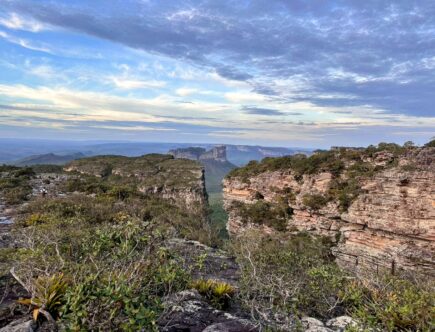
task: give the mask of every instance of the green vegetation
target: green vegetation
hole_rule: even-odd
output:
[[[197,289],[200,294],[204,296],[209,300],[212,305],[219,309],[224,309],[228,307],[231,300],[235,293],[235,288],[227,283],[209,279],[205,280],[204,279],[200,279],[192,282],[190,286],[195,289]]]
[[[228,221],[228,215],[223,206],[223,193],[209,193],[208,199],[209,203],[209,215],[212,232],[215,232],[220,238],[224,239],[228,239],[228,233],[226,229],[227,219]]]
[[[244,223],[251,223],[259,225],[265,225],[279,231],[286,231],[287,221],[292,216],[293,210],[289,207],[287,202],[283,201],[279,201],[272,203],[263,200],[259,200],[254,203],[248,204],[242,202],[234,201],[232,207],[238,211],[238,215],[241,216]]]
[[[12,265],[17,277],[29,293],[30,297],[21,301],[23,305],[31,307],[39,323],[57,320],[68,330],[156,330],[156,321],[162,310],[161,301],[165,295],[187,288],[190,282],[190,273],[182,259],[166,248],[165,241],[173,237],[193,239],[214,246],[220,241],[210,230],[203,212],[180,207],[169,201],[152,195],[145,195],[138,191],[138,182],[154,181],[150,176],[145,179],[115,174],[115,168],[105,166],[101,169],[106,173],[96,177],[91,175],[71,174],[64,184],[59,184],[62,191],[71,193],[64,197],[34,197],[22,208],[14,226],[13,235],[22,240],[18,249],[1,249],[1,255],[7,257],[2,263],[2,273],[6,273]],[[30,189],[29,182],[35,174],[31,168],[2,168],[0,183],[4,197],[13,189]],[[144,159],[158,159],[157,164],[165,163],[165,172],[169,172],[169,167],[178,167],[177,161],[162,156],[152,156]],[[201,167],[195,164],[192,170],[183,163],[180,173],[201,171]],[[145,168],[140,171],[155,176],[155,170]],[[21,196],[15,202],[21,203],[28,197]],[[175,180],[167,177],[166,182]],[[54,170],[45,166],[44,170]],[[194,174],[197,182],[199,174]],[[194,177],[191,172],[187,177]]]
[[[32,291],[32,298],[17,300],[21,304],[33,306],[33,317],[35,321],[38,319],[40,313],[44,315],[49,320],[57,318],[62,307],[66,288],[66,284],[62,272],[51,276],[38,276],[32,283],[33,288]]]
[[[368,281],[351,281],[346,283],[340,296],[345,304],[349,314],[363,322],[366,326],[374,328],[382,328],[383,331],[429,331],[433,329],[434,319],[435,315],[434,290],[435,285],[433,281],[421,280],[416,279],[412,280],[393,276],[385,276],[379,279]]]
[[[29,182],[35,174],[31,168],[18,168],[7,166],[2,166],[1,168],[2,172],[0,172],[0,191],[1,195],[6,203],[12,205],[21,203],[23,201],[28,199],[31,192],[31,187],[29,184]]]
[[[38,164],[39,165],[35,165],[31,166],[35,173],[39,174],[42,173],[62,173],[63,171],[63,167],[58,165],[54,165]]]
[[[435,139],[433,139],[424,145],[427,147],[435,147]]]
[[[340,312],[340,308],[336,304],[338,299],[337,295],[344,277],[333,263],[330,253],[330,241],[322,238],[314,238],[307,234],[301,233],[290,237],[286,235],[274,234],[273,238],[254,231],[245,233],[233,243],[233,251],[242,270],[242,275],[239,298],[249,311],[254,313],[254,319],[265,325],[273,324],[265,317],[272,317],[275,313],[281,317],[287,317],[290,321],[294,314],[303,314],[326,318]]]
[[[376,153],[384,151],[392,153],[394,158],[396,158],[404,153],[412,147],[407,146],[405,147],[392,143],[381,143],[376,146],[370,146],[366,148],[340,148],[328,151],[319,150],[309,157],[300,154],[291,156],[272,158],[265,158],[260,162],[253,161],[249,163],[244,167],[235,169],[228,174],[229,178],[234,177],[238,177],[245,181],[250,177],[254,176],[263,172],[289,169],[293,171],[296,178],[300,179],[305,174],[314,174],[326,171],[331,173],[336,177],[342,173],[345,169],[345,161],[351,161],[363,164],[363,158],[373,157]],[[355,166],[357,169],[359,166]]]
[[[289,235],[274,234],[273,238],[251,230],[233,242],[233,251],[242,269],[242,279],[237,297],[248,311],[253,313],[253,317],[261,326],[280,330],[280,324],[292,323],[293,317],[312,316],[326,319],[343,314],[347,314],[358,319],[361,324],[360,330],[367,328],[384,331],[428,331],[432,329],[435,311],[434,302],[434,281],[407,279],[403,276],[389,276],[363,281],[345,274],[334,264],[330,251],[330,240],[323,238],[316,238],[304,233]],[[279,324],[271,319],[274,315],[280,317]]]
[[[150,154],[139,157],[107,156],[101,156],[75,160],[65,167],[75,169],[86,174],[110,179],[117,178],[122,175],[124,179],[129,179],[136,181],[142,186],[156,186],[161,187],[165,186],[180,187],[195,186],[198,180],[198,175],[202,170],[202,166],[198,163],[194,161],[183,159],[174,159],[171,155]]]
[[[304,205],[312,210],[316,211],[320,209],[325,206],[328,202],[328,200],[325,196],[318,194],[308,194],[303,197],[303,203]]]
[[[110,189],[105,193],[92,197],[79,194],[70,197],[51,199],[36,199],[28,204],[16,226],[16,232],[29,241],[14,252],[12,263],[17,274],[31,294],[31,305],[36,311],[42,308],[54,317],[58,317],[69,330],[156,330],[155,322],[161,310],[161,300],[164,295],[186,288],[189,282],[189,274],[183,267],[182,260],[163,246],[165,239],[172,236],[186,237],[206,242],[210,237],[200,218],[157,198],[121,197],[110,194],[114,189]],[[47,282],[54,279],[62,273],[66,288],[55,292],[54,283]],[[48,302],[51,298],[54,302],[51,306]]]

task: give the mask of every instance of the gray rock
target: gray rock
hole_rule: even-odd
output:
[[[209,326],[202,331],[203,332],[249,332],[258,331],[258,329],[249,322],[245,320],[241,319],[236,319],[234,320],[222,323],[217,323]]]
[[[303,317],[301,320],[302,327],[305,332],[333,332],[332,330],[324,326],[323,322],[315,318],[309,317]]]
[[[330,329],[323,326],[319,326],[317,327],[313,327],[306,330],[303,332],[334,332],[334,331]]]
[[[322,327],[325,325],[321,321],[315,318],[309,317],[303,317],[301,320],[302,327],[305,329],[309,329],[315,327]]]
[[[14,321],[0,329],[0,332],[34,332],[36,327],[34,321],[29,319],[28,317],[25,317]]]
[[[207,331],[210,332],[255,332],[259,330],[255,326],[247,321],[220,310],[218,310],[209,305],[203,297],[195,290],[187,290],[168,296],[164,301],[165,312],[159,317],[158,322],[159,330],[163,332],[178,332],[182,331],[197,332]]]
[[[345,331],[346,327],[351,326],[356,327],[359,325],[358,324],[352,317],[348,316],[341,316],[329,320],[327,321],[326,326],[338,332],[342,332]]]

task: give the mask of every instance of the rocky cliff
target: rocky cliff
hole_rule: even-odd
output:
[[[205,209],[207,202],[207,193],[205,187],[203,167],[196,162],[188,160],[175,160],[172,156],[155,154],[150,154],[139,157],[107,156],[92,157],[74,161],[65,166],[64,170],[68,172],[74,172],[99,177],[108,177],[121,178],[128,182],[133,182],[137,187],[139,191],[145,194],[158,196],[170,200],[179,205],[184,205],[191,209]]]
[[[203,165],[205,170],[205,181],[208,193],[222,193],[222,181],[226,174],[237,167],[227,160],[226,150],[226,146],[216,146],[208,151],[199,147],[195,147],[171,150],[167,153],[178,159],[188,159],[197,161]]]
[[[207,151],[206,149],[199,147],[194,147],[174,149],[167,153],[173,156],[177,159],[187,159],[199,161],[206,161],[210,160],[222,162],[227,162],[226,150],[226,146],[217,146]]]
[[[314,234],[328,236],[333,242],[333,252],[339,265],[360,274],[387,271],[394,274],[401,270],[421,272],[435,276],[435,148],[401,148],[395,145],[384,145],[364,149],[336,149],[326,152],[319,152],[308,158],[301,156],[265,159],[262,163],[251,163],[246,167],[233,171],[224,181],[225,207],[229,215],[228,230],[234,236],[249,228],[260,228],[268,233],[281,232],[307,231]]]

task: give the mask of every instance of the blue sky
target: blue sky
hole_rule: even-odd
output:
[[[183,1],[179,0],[57,1],[1,0],[0,8],[0,137],[65,139],[134,140],[145,141],[233,143],[313,147],[327,147],[331,145],[366,145],[383,141],[424,143],[435,135],[435,2],[431,0],[409,1],[361,1],[285,0],[229,1],[225,0]]]

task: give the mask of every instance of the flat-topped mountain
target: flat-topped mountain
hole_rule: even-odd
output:
[[[176,158],[195,160],[202,164],[205,169],[205,179],[207,191],[213,193],[222,191],[222,180],[228,173],[236,167],[236,166],[227,160],[227,147],[223,145],[224,146],[217,146],[207,151],[206,149],[199,147],[193,147],[170,150],[168,153]]]
[[[139,157],[109,156],[100,156],[81,159],[73,161],[65,166],[64,170],[68,172],[74,172],[94,176],[100,178],[105,178],[109,177],[115,179],[121,178],[122,182],[126,182],[135,184],[140,192],[147,194],[154,194],[159,195],[163,198],[167,198],[172,199],[176,202],[182,202],[190,207],[204,208],[207,201],[207,194],[205,190],[204,175],[203,167],[198,163],[194,161],[182,159],[178,160],[169,155],[150,154]]]
[[[205,148],[199,147],[193,147],[174,149],[171,150],[167,153],[174,156],[174,158],[181,159],[187,159],[200,161],[211,160],[223,162],[227,162],[226,146],[222,145],[223,146],[217,146],[207,151]]]
[[[367,271],[374,272],[387,271],[393,274],[400,270],[412,270],[434,275],[435,263],[433,254],[435,250],[435,147],[413,147],[406,148],[391,144],[380,144],[379,146],[362,149],[336,148],[329,151],[320,151],[309,157],[301,155],[279,158],[267,158],[260,163],[252,162],[245,167],[232,171],[224,182],[224,196],[226,209],[229,214],[228,231],[235,236],[250,228],[258,228],[267,233],[305,231],[314,234],[327,236],[335,242],[334,253],[338,264],[343,268],[361,273]]]

